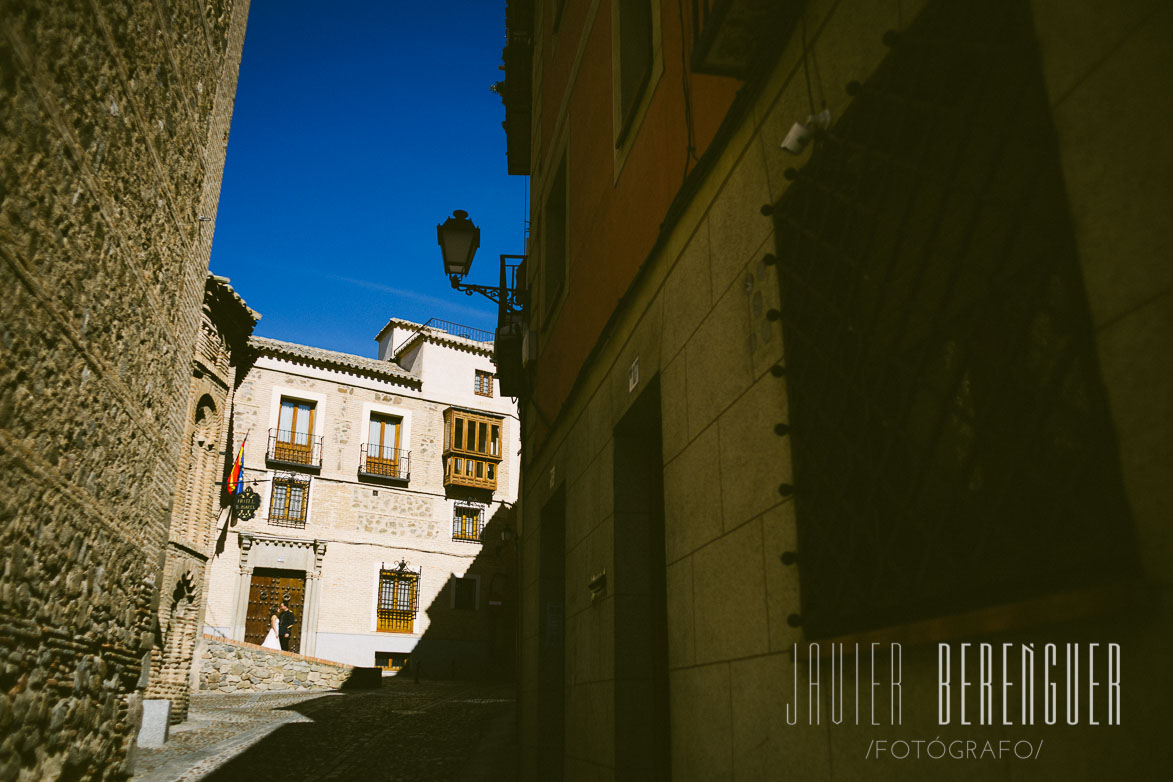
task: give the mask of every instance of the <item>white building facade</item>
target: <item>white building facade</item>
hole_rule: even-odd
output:
[[[505,620],[513,570],[512,507],[517,495],[519,434],[515,401],[500,396],[494,375],[491,334],[431,320],[426,326],[392,318],[378,336],[378,360],[261,338],[250,341],[256,355],[234,397],[231,457],[244,441],[244,480],[260,504],[253,517],[222,521],[217,554],[211,566],[205,632],[232,640],[261,643],[272,607],[286,597],[295,615],[291,651],[348,664],[401,670],[407,663],[422,668],[425,675],[489,675],[508,658],[505,647],[512,643],[512,619]]]

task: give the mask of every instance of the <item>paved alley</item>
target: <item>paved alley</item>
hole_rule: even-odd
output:
[[[428,782],[484,782],[515,779],[514,697],[511,685],[498,683],[432,682],[386,679],[381,689],[369,691],[297,693],[271,692],[240,695],[193,694],[189,720],[173,728],[167,746],[157,749],[139,749],[134,782],[265,780],[416,780]]]

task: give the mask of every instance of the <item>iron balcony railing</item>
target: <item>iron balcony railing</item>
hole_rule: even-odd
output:
[[[394,349],[392,355],[397,355],[401,349],[419,334],[426,331],[442,333],[478,342],[492,342],[494,338],[493,332],[435,318],[431,318],[412,332],[409,336],[400,342]]]
[[[398,480],[408,480],[410,473],[410,451],[371,444],[363,444],[360,449],[360,474]]]
[[[323,438],[309,433],[274,429],[269,429],[267,461],[310,468],[320,469],[322,464],[322,450]]]

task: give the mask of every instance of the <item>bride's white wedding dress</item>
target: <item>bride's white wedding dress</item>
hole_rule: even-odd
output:
[[[279,641],[275,632],[274,632],[271,627],[262,644],[262,647],[275,650],[280,650],[281,648]]]

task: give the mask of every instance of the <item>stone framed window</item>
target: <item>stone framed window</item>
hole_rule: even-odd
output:
[[[451,580],[452,590],[451,607],[455,610],[477,610],[479,601],[479,578],[475,576],[468,576],[462,577],[454,575]]]
[[[297,464],[312,464],[314,460],[314,435],[316,404],[312,401],[282,397],[275,437],[275,441],[271,459]]]
[[[479,542],[484,522],[484,507],[476,504],[457,503],[454,509],[452,539],[460,541],[473,542]]]
[[[401,447],[403,423],[401,417],[380,413],[371,413],[368,425],[368,438],[362,449],[361,472],[366,475],[388,478],[405,479],[407,475],[408,461],[408,452]]]
[[[656,0],[612,0],[612,83],[614,162],[614,178],[617,179],[649,106],[657,83],[664,73],[660,16],[660,3]]]
[[[494,375],[490,372],[482,370],[475,370],[474,385],[474,393],[481,396],[492,397],[493,391]]]
[[[274,476],[270,501],[268,521],[270,525],[289,527],[304,527],[308,515],[310,480],[302,476],[286,474]]]
[[[397,569],[381,569],[379,576],[379,595],[376,630],[380,632],[396,632],[409,633],[413,632],[414,619],[418,609],[419,584],[421,573],[408,570],[402,561]]]
[[[547,328],[554,320],[554,313],[566,293],[568,254],[568,209],[569,194],[567,182],[567,153],[563,148],[553,179],[547,191],[542,214],[542,306],[541,315],[543,328]]]

